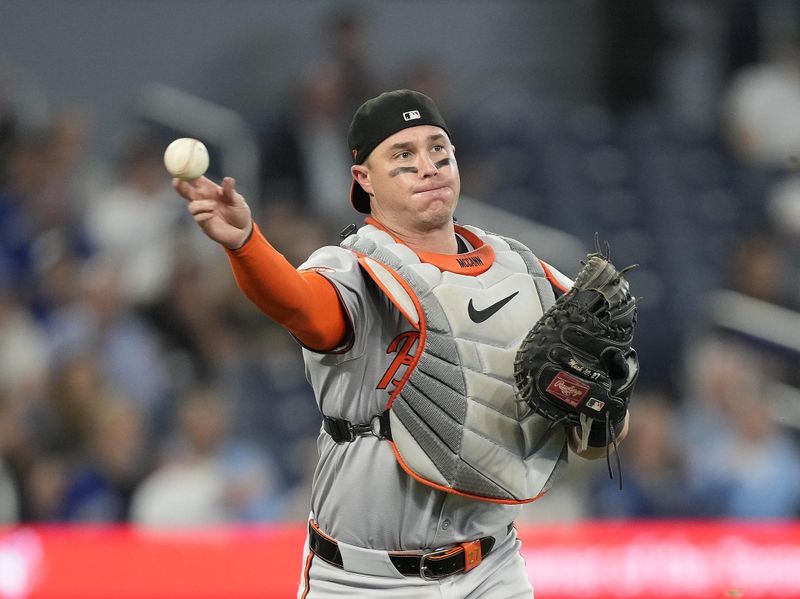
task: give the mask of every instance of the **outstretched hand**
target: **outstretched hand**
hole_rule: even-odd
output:
[[[173,186],[178,193],[188,201],[188,208],[194,219],[208,237],[229,249],[237,249],[243,245],[250,235],[253,226],[251,210],[242,195],[236,191],[234,178],[228,177],[224,178],[221,186],[203,176],[189,181],[177,179],[172,179]]]

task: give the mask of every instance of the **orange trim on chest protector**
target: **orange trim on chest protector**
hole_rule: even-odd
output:
[[[439,270],[451,272],[468,276],[475,276],[483,273],[490,269],[495,259],[494,249],[470,231],[459,225],[455,225],[455,231],[469,242],[475,249],[469,252],[458,254],[444,254],[432,252],[415,252],[421,261],[436,266]],[[372,217],[366,217],[365,222],[374,226],[390,235],[395,242],[405,244],[383,225]]]
[[[564,283],[558,280],[552,271],[550,266],[542,260],[538,260],[541,266],[545,273],[546,277],[549,282],[563,293],[568,293],[569,289],[564,284]]]
[[[533,497],[520,500],[514,499],[504,499],[492,498],[476,494],[469,493],[457,490],[455,488],[442,485],[427,479],[413,471],[404,460],[400,454],[399,450],[393,440],[388,441],[397,461],[401,467],[407,474],[420,483],[438,490],[472,499],[475,499],[493,503],[509,505],[516,505],[530,503],[544,496],[548,491],[543,491]],[[407,370],[403,379],[410,376],[410,370]],[[395,394],[399,394],[400,385],[395,390]],[[421,351],[417,353],[421,356]]]

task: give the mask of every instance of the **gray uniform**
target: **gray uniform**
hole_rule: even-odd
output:
[[[399,465],[389,443],[371,436],[357,438],[354,442],[337,444],[324,430],[317,439],[320,456],[312,487],[312,517],[323,532],[339,542],[344,557],[355,554],[351,563],[382,562],[378,552],[431,550],[491,535],[498,539],[494,549],[474,571],[433,582],[395,574],[388,565],[384,576],[380,576],[381,564],[347,572],[305,554],[305,577],[297,597],[363,596],[348,587],[348,582],[366,590],[364,595],[428,597],[421,589],[437,593],[430,597],[532,597],[532,592],[519,551],[515,531],[509,527],[522,508],[518,505],[481,501],[434,489],[410,477]],[[353,334],[344,347],[324,355],[304,349],[307,374],[323,414],[357,423],[367,422],[385,409],[398,361],[402,358],[404,334],[414,332],[410,324],[385,294],[361,268],[355,254],[341,248],[329,247],[316,251],[300,269],[314,269],[333,282],[352,323]],[[413,595],[405,594],[412,585],[416,588]],[[516,309],[527,309],[521,302]],[[499,576],[508,580],[501,585]]]

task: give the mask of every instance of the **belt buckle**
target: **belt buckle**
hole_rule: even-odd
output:
[[[446,553],[450,549],[445,548],[439,549],[430,552],[424,553],[420,556],[419,576],[426,581],[433,581],[442,579],[452,575],[458,573],[459,571],[438,575],[432,574],[428,574],[429,567],[425,565],[425,560],[433,556]]]
[[[374,436],[380,439],[381,438],[380,425],[380,415],[374,415],[367,423],[359,424],[352,424],[348,427],[350,435],[349,441],[353,441],[357,437],[361,437]]]

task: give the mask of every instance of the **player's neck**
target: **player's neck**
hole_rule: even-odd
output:
[[[386,231],[396,239],[406,245],[415,252],[447,254],[458,254],[458,247],[452,220],[445,223],[441,227],[423,231],[419,231],[398,226],[389,226],[372,217],[365,219],[372,224]]]
[[[413,232],[397,236],[411,249],[417,253],[425,253],[454,254],[458,253],[458,248],[455,234],[452,224],[447,231],[439,229],[423,233],[415,233]]]

